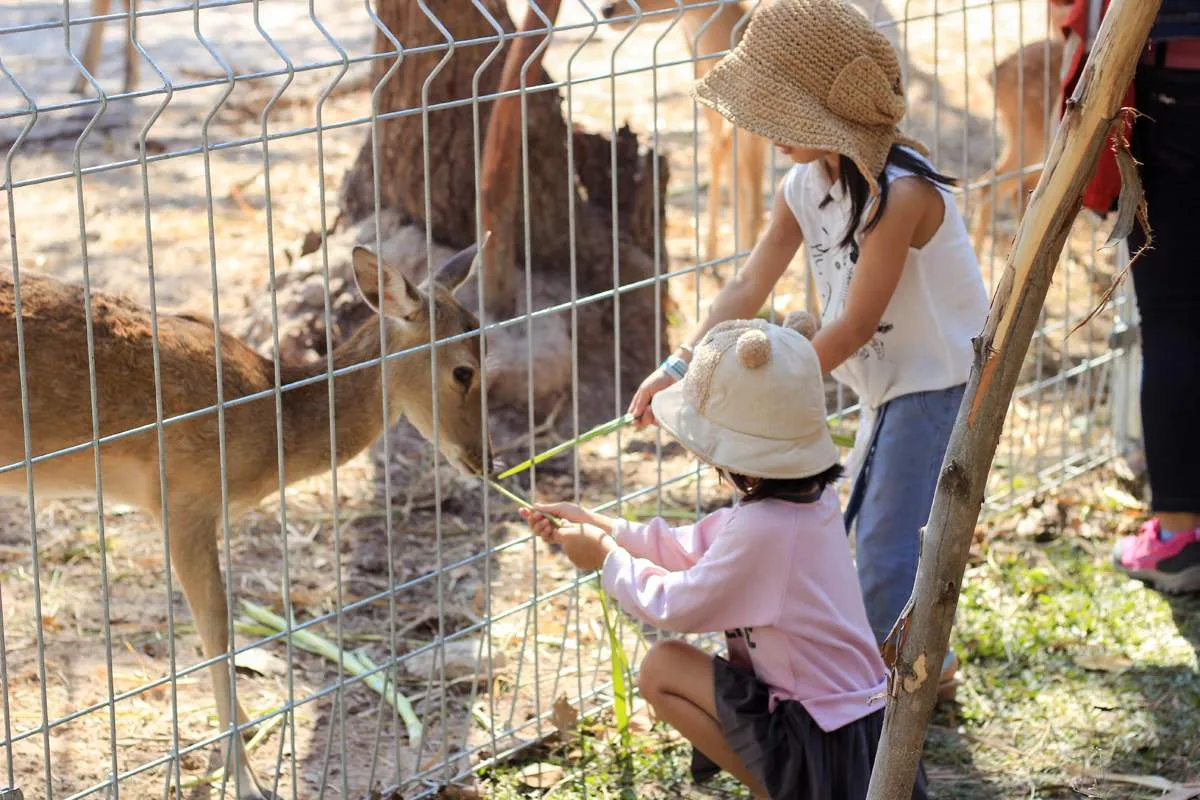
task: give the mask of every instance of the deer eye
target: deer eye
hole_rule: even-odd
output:
[[[454,369],[452,374],[456,382],[465,390],[470,388],[475,372],[471,367],[459,366]]]

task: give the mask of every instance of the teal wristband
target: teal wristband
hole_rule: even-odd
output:
[[[678,380],[682,380],[685,378],[688,366],[686,362],[674,355],[670,355],[661,365],[664,370]]]

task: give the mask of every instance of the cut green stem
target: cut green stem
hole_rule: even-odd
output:
[[[532,504],[514,492],[501,485],[495,480],[487,479],[488,484],[498,493],[504,496],[521,507],[531,511],[534,509]],[[561,526],[561,521],[549,515],[544,515],[551,523],[555,527]]]
[[[422,726],[410,702],[396,689],[395,685],[387,682],[381,672],[372,672],[373,664],[369,666],[353,653],[340,650],[335,644],[308,630],[292,630],[290,634],[294,645],[304,650],[321,656],[336,663],[341,663],[345,671],[352,676],[361,677],[367,686],[381,695],[397,712],[404,721],[411,746],[419,745],[422,734]],[[241,604],[245,613],[258,623],[277,632],[287,632],[286,620],[263,607],[242,599]]]
[[[573,448],[590,440],[609,434],[634,421],[635,417],[629,413],[618,418],[597,426],[581,434],[575,438],[559,444],[501,473],[496,479],[502,480],[524,471],[535,465],[568,451]]]
[[[502,480],[527,470],[531,467],[570,450],[586,442],[609,434],[633,422],[635,418],[632,414],[627,414],[597,426],[581,434],[577,437],[554,446],[515,466],[508,469],[496,476],[495,480]],[[848,449],[854,447],[854,437],[831,432],[831,437],[837,446]],[[833,417],[828,417],[829,422],[833,422]]]

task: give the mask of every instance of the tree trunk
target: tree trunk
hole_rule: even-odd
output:
[[[1020,224],[1004,277],[997,289],[983,333],[975,340],[976,360],[938,482],[928,526],[922,533],[922,552],[912,597],[885,646],[892,663],[885,723],[868,794],[869,800],[909,800],[923,746],[925,729],[935,701],[940,665],[945,654],[973,534],[983,501],[986,482],[1011,397],[1061,251],[1081,203],[1081,196],[1120,111],[1119,107],[1160,4],[1157,0],[1113,0],[1047,157],[1045,167]],[[1140,187],[1126,184],[1133,193],[1133,208],[1141,206]]]
[[[528,71],[523,126],[527,130],[529,162],[525,164],[517,136],[515,163],[528,172],[528,197],[518,174],[511,269],[523,273],[526,261],[525,208],[530,219],[529,256],[533,290],[532,310],[570,301],[569,273],[574,255],[578,297],[613,290],[614,260],[622,285],[654,276],[655,208],[660,209],[660,230],[665,229],[666,159],[644,150],[627,126],[618,131],[615,165],[607,137],[567,127],[558,89],[538,89],[552,79],[541,69]],[[427,227],[438,244],[461,249],[476,240],[476,164],[484,142],[477,143],[471,104],[428,111],[429,157],[425,158],[422,113],[411,113],[378,122],[381,210],[395,212],[401,223]],[[665,313],[655,311],[657,291],[669,303],[665,290],[648,287],[578,307],[580,348],[580,397],[588,396],[583,416],[596,421],[610,417],[658,362],[660,354],[653,351],[656,324],[665,348]],[[404,56],[397,73],[378,90],[378,114],[423,108],[422,86],[447,52],[441,49]],[[495,48],[494,40],[482,44],[460,45],[429,85],[427,106],[472,97],[474,73]],[[342,181],[340,227],[375,215],[372,136],[369,132],[357,159]],[[414,0],[379,0],[378,15],[406,50],[443,43],[445,39]],[[425,4],[456,41],[494,37],[496,31],[472,3],[456,0],[427,0]],[[501,53],[478,78],[478,94],[485,97],[497,91],[505,59]],[[503,0],[480,0],[508,34],[515,30]],[[484,136],[495,100],[480,100],[479,133]],[[375,66],[375,83],[382,79],[396,59],[381,59]],[[617,220],[612,220],[612,169],[617,172]],[[395,50],[387,36],[377,33],[376,51]],[[619,371],[612,341],[618,326],[622,337]],[[570,195],[574,195],[574,254],[571,245]],[[568,135],[574,147],[573,173],[568,168]],[[662,264],[666,264],[665,236],[659,239]],[[613,225],[618,228],[616,259],[613,253]],[[658,158],[659,185],[651,179]],[[619,372],[622,396],[613,394]],[[428,173],[429,208],[424,200]],[[612,318],[619,302],[620,320]]]

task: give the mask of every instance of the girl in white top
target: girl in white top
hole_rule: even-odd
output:
[[[845,515],[848,528],[856,523],[857,565],[869,621],[881,645],[911,594],[919,552],[919,529],[926,523],[936,482],[972,362],[972,338],[981,331],[987,314],[987,295],[966,228],[949,191],[953,180],[937,172],[924,155],[924,147],[897,130],[906,108],[898,59],[890,44],[859,11],[842,0],[779,0],[759,7],[738,46],[693,87],[693,95],[738,126],[770,140],[796,164],[778,187],[768,226],[740,273],[719,292],[704,320],[636,392],[629,409],[643,425],[655,421],[649,400],[685,374],[692,349],[713,326],[725,320],[754,317],[803,242],[820,301],[823,326],[812,342],[823,369],[855,392],[864,408],[857,443],[846,465],[855,483]],[[944,686],[952,690],[956,659],[951,653],[943,667]]]

